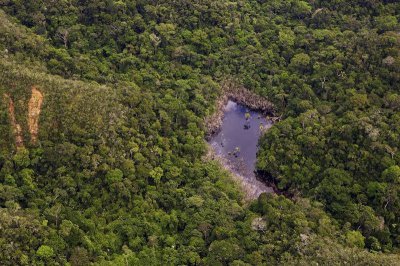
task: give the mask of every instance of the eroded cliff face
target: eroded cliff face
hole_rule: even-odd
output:
[[[4,96],[5,101],[8,105],[8,110],[10,121],[15,139],[15,143],[17,148],[21,148],[25,146],[24,145],[22,130],[21,126],[17,122],[15,114],[15,107],[14,102],[12,98],[9,94],[5,93]]]
[[[32,86],[31,91],[31,97],[28,103],[28,114],[27,119],[28,127],[31,138],[31,143],[35,144],[38,140],[39,124],[39,119],[42,106],[43,102],[43,95],[36,86]],[[18,122],[16,118],[14,101],[12,97],[8,92],[3,95],[4,101],[8,106],[8,113],[15,140],[15,144],[18,150],[19,149],[24,147],[24,142],[23,131],[21,126]]]
[[[31,90],[32,94],[30,100],[28,104],[28,124],[29,130],[31,137],[31,142],[35,144],[36,143],[38,138],[39,124],[39,118],[43,101],[43,95],[34,85]]]

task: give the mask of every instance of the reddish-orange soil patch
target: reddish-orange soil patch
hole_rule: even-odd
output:
[[[28,104],[28,121],[29,131],[31,135],[31,139],[32,143],[36,143],[38,138],[39,124],[39,118],[43,101],[43,96],[41,92],[34,86],[32,88],[32,94],[30,100]]]
[[[17,148],[21,148],[25,146],[24,145],[22,130],[21,126],[17,123],[15,115],[15,108],[13,100],[9,94],[4,94],[4,97],[7,102],[8,100],[8,111],[11,124],[13,131]]]

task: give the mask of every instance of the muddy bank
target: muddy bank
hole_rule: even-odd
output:
[[[243,164],[239,164],[233,163],[226,158],[217,154],[211,145],[209,145],[207,155],[202,159],[207,160],[212,160],[218,162],[222,168],[229,172],[234,181],[239,185],[241,189],[244,193],[245,199],[247,201],[257,199],[261,193],[270,193],[274,192],[272,187],[269,187],[269,185],[257,179],[252,180],[252,182],[248,182],[248,176],[246,176],[246,171],[243,166]]]
[[[216,103],[216,111],[210,116],[205,119],[206,134],[206,138],[209,139],[214,134],[218,132],[222,123],[224,115],[224,108],[227,104],[229,100],[233,101],[237,103],[245,106],[252,110],[257,111],[265,115],[271,116],[271,120],[274,122],[280,118],[278,117],[274,117],[275,110],[273,104],[266,99],[248,90],[242,86],[238,85],[232,81],[226,81],[222,83],[222,94],[219,98]]]

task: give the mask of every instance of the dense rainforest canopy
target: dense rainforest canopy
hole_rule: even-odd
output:
[[[0,0],[0,265],[202,265],[318,265],[323,264],[398,265],[400,244],[400,4],[397,0],[304,0],[193,1],[187,0],[105,0],[91,1],[63,0]],[[222,93],[221,84],[226,80],[243,86],[274,103],[276,114],[283,118],[261,137],[257,166],[260,173],[290,197],[266,194],[251,202],[244,201],[243,194],[227,173],[215,162],[203,159],[206,152],[204,119],[215,111],[215,102]]]

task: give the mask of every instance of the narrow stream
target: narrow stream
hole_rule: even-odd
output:
[[[272,126],[272,122],[268,120],[260,113],[248,109],[244,106],[236,103],[232,101],[228,101],[224,111],[224,118],[219,132],[210,138],[209,144],[213,147],[215,154],[220,157],[227,168],[237,176],[244,187],[249,197],[253,198],[257,198],[261,193],[266,192],[270,193],[274,190],[261,181],[257,179],[255,172],[256,157],[258,140],[262,130],[268,129]]]

